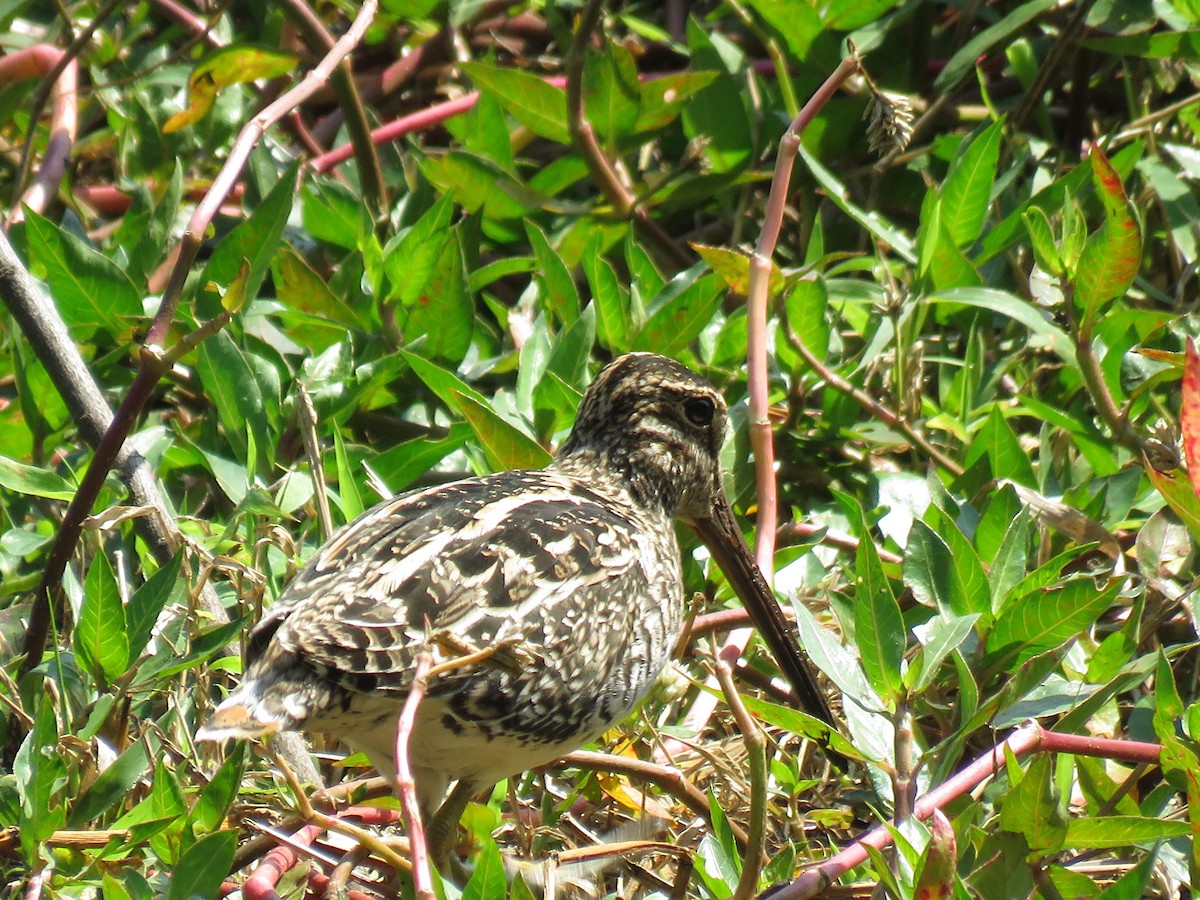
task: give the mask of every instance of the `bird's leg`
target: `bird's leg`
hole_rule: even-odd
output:
[[[461,779],[429,820],[426,830],[427,844],[431,858],[439,871],[450,876],[461,884],[469,874],[453,850],[459,822],[469,801],[480,789],[480,784],[470,779]]]

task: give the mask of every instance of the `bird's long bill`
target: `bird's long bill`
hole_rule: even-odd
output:
[[[806,712],[828,724],[836,731],[837,726],[828,703],[799,647],[798,636],[785,617],[748,548],[724,496],[719,493],[710,518],[692,520],[691,524],[725,574],[767,644]]]

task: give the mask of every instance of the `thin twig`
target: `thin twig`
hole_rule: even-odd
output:
[[[820,360],[816,356],[803,340],[791,327],[784,309],[780,306],[780,320],[784,336],[790,346],[814,371],[828,386],[848,396],[859,404],[866,412],[885,424],[903,433],[911,443],[932,459],[938,465],[956,477],[963,473],[963,467],[931,443],[922,432],[897,413],[889,409],[839,375]]]
[[[856,56],[850,56],[841,63],[805,104],[781,140],[759,240],[751,260],[747,296],[747,362],[749,405],[748,427],[756,475],[757,525],[754,556],[769,586],[773,582],[775,539],[778,515],[777,491],[775,482],[773,437],[768,414],[769,403],[767,345],[767,322],[771,260],[776,248],[786,206],[791,173],[804,130],[847,79],[861,67]],[[703,729],[716,707],[716,696],[706,691],[699,694],[684,718],[684,726],[697,733]],[[731,660],[743,653],[752,635],[752,629],[739,629],[728,636],[720,655]]]
[[[795,158],[805,129],[846,80],[861,68],[857,56],[851,55],[842,61],[805,105],[781,138],[760,236],[750,263],[747,297],[747,357],[750,443],[754,453],[758,509],[755,548],[756,558],[767,580],[771,582],[774,565],[775,533],[778,519],[774,464],[773,438],[768,414],[769,398],[767,344],[767,322],[769,307],[769,286],[772,262],[782,225]]]
[[[579,750],[561,757],[558,764],[592,771],[609,772],[643,780],[655,785],[673,796],[698,816],[711,823],[711,813],[705,795],[675,767],[607,753]],[[744,847],[750,837],[737,823],[730,821],[730,826],[738,843]]]
[[[20,170],[14,184],[20,196],[16,199],[7,224],[23,220],[25,204],[40,213],[45,211],[65,173],[71,150],[77,136],[78,118],[77,104],[78,64],[74,54],[43,44],[28,47],[0,59],[0,84],[24,78],[36,77],[40,79],[33,101],[35,112],[31,117],[25,142]],[[19,189],[27,180],[32,161],[32,143],[41,109],[48,98],[53,98],[48,140],[40,170],[27,189],[22,194]]]
[[[336,831],[352,837],[378,857],[399,871],[410,871],[410,862],[375,833],[345,821],[345,817],[370,817],[378,820],[381,815],[383,821],[391,821],[394,814],[389,811],[370,807],[354,808],[342,811],[336,815],[329,815],[314,808],[292,770],[283,758],[277,755],[276,762],[297,803],[297,810],[303,821],[322,830]]]
[[[303,383],[297,381],[296,406],[298,425],[305,452],[309,462],[310,474],[317,503],[318,520],[323,542],[327,541],[333,533],[332,518],[323,473],[323,468],[317,434],[317,415],[310,396]]]
[[[749,838],[743,857],[742,871],[734,895],[734,900],[748,900],[756,891],[762,867],[767,815],[767,786],[766,743],[760,729],[746,709],[738,693],[729,665],[714,652],[715,673],[727,703],[742,734],[748,757],[751,783]]]
[[[330,84],[336,96],[358,164],[362,192],[374,219],[379,220],[387,211],[389,202],[379,159],[371,134],[366,112],[347,60],[343,59],[331,74]],[[310,49],[316,52],[329,53],[336,42],[322,22],[304,0],[283,0],[281,5],[290,22],[296,27]]]
[[[583,158],[592,179],[620,218],[631,219],[638,230],[655,245],[669,263],[680,269],[689,267],[694,260],[650,217],[633,192],[622,180],[599,144],[594,128],[585,116],[583,76],[586,51],[599,20],[604,0],[589,0],[579,17],[571,46],[565,58],[568,129],[575,147]]]
[[[911,708],[907,700],[903,700],[898,704],[895,719],[894,751],[895,763],[893,774],[894,819],[897,826],[901,827],[911,816],[915,804],[916,796],[913,720]]]

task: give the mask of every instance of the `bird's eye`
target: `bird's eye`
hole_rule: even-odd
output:
[[[699,427],[707,426],[712,422],[715,409],[713,402],[708,397],[693,397],[685,401],[683,407],[685,416],[693,424]]]

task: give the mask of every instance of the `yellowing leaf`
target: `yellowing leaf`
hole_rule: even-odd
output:
[[[671,820],[670,810],[658,801],[631,786],[618,776],[608,773],[596,772],[596,778],[601,787],[608,796],[630,811],[638,813],[644,812],[665,820]]]
[[[695,243],[691,243],[692,248],[699,254],[714,272],[720,276],[730,291],[744,297],[748,291],[750,272],[751,257],[739,251]],[[770,267],[769,295],[775,297],[783,290],[784,282],[782,274],[773,263],[769,263]]]
[[[187,109],[173,115],[163,125],[163,133],[172,133],[202,120],[208,114],[219,90],[234,84],[277,77],[292,72],[299,60],[295,55],[244,44],[234,44],[216,51],[197,66],[189,78]]]

